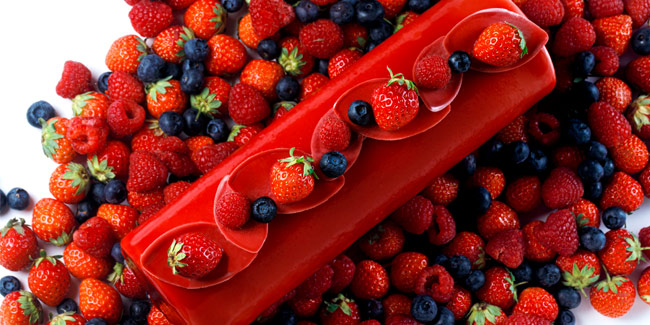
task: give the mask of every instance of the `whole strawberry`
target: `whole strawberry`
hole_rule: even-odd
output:
[[[352,260],[345,254],[341,254],[330,263],[331,266],[334,272],[332,279],[332,284],[328,290],[328,292],[333,293],[338,293],[348,287],[352,281],[356,268],[356,266]]]
[[[25,291],[15,291],[6,295],[0,306],[0,324],[23,325],[27,325],[38,324],[42,316],[42,308],[40,303],[36,297],[31,292]]]
[[[636,236],[625,229],[607,231],[606,235],[606,242],[605,246],[598,254],[605,269],[612,275],[628,275],[632,273],[641,261],[646,259],[643,257],[641,244]]]
[[[184,234],[175,238],[168,250],[168,264],[172,269],[173,273],[186,277],[194,279],[199,279],[205,276],[215,269],[219,263],[223,255],[223,250],[216,242],[205,235],[200,233],[193,232]]]
[[[6,226],[0,229],[0,265],[11,271],[19,271],[27,267],[30,263],[32,258],[38,257],[38,245],[36,236],[29,227],[25,225],[25,219],[14,219],[9,220]]]
[[[406,79],[402,73],[394,74],[389,68],[390,77],[389,81],[385,84],[375,89],[372,94],[371,103],[375,120],[380,128],[389,131],[397,130],[403,127],[412,121],[417,115],[419,108],[419,101],[417,88],[413,82]]]
[[[210,38],[208,42],[208,45],[210,49],[210,54],[205,64],[208,72],[212,75],[216,75],[221,76],[235,73],[241,70],[248,58],[248,56],[244,45],[236,39],[228,35],[222,34],[217,34]]]
[[[484,302],[480,302],[473,305],[467,316],[467,325],[496,325],[503,324],[507,318],[507,315],[502,310],[502,309],[496,306],[488,304]]]
[[[138,218],[138,212],[133,207],[126,205],[111,204],[105,203],[100,206],[97,211],[97,217],[102,218],[109,222],[117,239],[121,239],[127,235],[132,230],[136,227],[136,221]]]
[[[486,213],[479,217],[477,221],[478,231],[481,236],[488,240],[494,237],[501,232],[513,229],[520,229],[520,224],[519,219],[515,211],[504,203],[494,200],[491,204]]]
[[[116,240],[113,230],[110,223],[107,220],[100,217],[91,217],[76,230],[73,235],[73,240],[77,246],[89,254],[99,258],[106,257],[110,254],[113,245]]]
[[[268,103],[261,93],[257,91],[254,87],[244,83],[238,83],[232,87],[229,94],[228,107],[228,112],[231,118],[238,124],[250,125],[260,121],[267,117],[270,113],[270,107]]]
[[[64,203],[77,203],[84,199],[89,189],[90,182],[90,178],[86,169],[82,165],[72,162],[61,165],[55,169],[50,178],[49,185],[50,192],[55,198]]]
[[[592,23],[597,36],[597,44],[607,46],[615,50],[619,56],[625,52],[629,45],[632,33],[632,19],[630,16],[621,14],[604,18],[595,19]]]
[[[503,309],[508,309],[514,305],[517,298],[517,292],[515,282],[516,280],[510,271],[502,267],[496,266],[485,271],[485,284],[476,292],[477,296],[480,300],[499,307]]]
[[[49,198],[45,198],[38,201],[35,205],[32,214],[32,227],[35,234],[41,239],[57,246],[62,246],[68,243],[72,240],[71,235],[76,223],[74,215],[68,206],[58,200]]]
[[[650,267],[648,267],[642,272],[638,282],[637,285],[637,289],[639,296],[646,304],[650,304]]]
[[[391,285],[398,290],[409,294],[415,290],[416,283],[420,273],[428,264],[428,258],[423,254],[415,252],[403,252],[396,256],[391,263],[390,276]]]
[[[600,96],[600,100],[608,103],[619,111],[623,113],[626,109],[632,100],[632,91],[626,83],[620,79],[613,77],[606,77],[599,80],[595,84],[599,91]]]
[[[90,117],[95,117],[106,118],[108,108],[110,104],[110,101],[108,97],[102,93],[94,91],[90,91],[85,93],[80,94],[74,97],[72,106],[73,112],[75,116]]]
[[[150,86],[147,96],[147,107],[148,111],[153,117],[158,118],[166,111],[173,111],[177,113],[182,113],[185,109],[187,105],[188,97],[181,89],[180,81],[175,80],[171,80],[169,76],[168,78],[163,79]]]
[[[113,268],[113,272],[109,275],[108,279],[123,296],[133,299],[146,299],[147,295],[145,288],[132,271],[127,267],[121,263],[117,262]]]
[[[336,24],[330,20],[324,19],[320,19],[305,26],[300,31],[299,38],[301,43],[305,48],[308,53],[317,58],[326,59],[330,58],[335,54],[343,47],[344,37],[342,29]]]
[[[113,42],[105,58],[105,62],[108,69],[114,72],[117,71],[123,71],[128,73],[135,74],[137,70],[140,61],[147,53],[147,46],[142,39],[134,35],[127,35],[120,38]]]
[[[609,104],[604,102],[597,102],[592,104],[588,110],[588,121],[592,131],[597,140],[607,147],[609,148],[618,146],[631,135],[631,127],[629,123],[622,114]]]
[[[223,32],[226,26],[226,12],[219,1],[215,0],[199,0],[192,3],[184,14],[184,22],[194,33],[197,37],[206,40],[210,39],[214,35]]]
[[[482,31],[475,43],[472,52],[473,57],[487,64],[500,67],[509,66],[521,60],[528,52],[524,36],[520,29],[511,24],[499,22],[490,25]]]
[[[418,195],[408,201],[391,215],[391,219],[404,228],[404,231],[415,234],[422,234],[431,226],[433,218],[434,208],[433,204],[427,199],[422,196]]]
[[[359,247],[366,256],[373,260],[383,260],[391,258],[401,252],[405,241],[404,233],[401,227],[391,221],[385,221],[368,232],[358,241]]]
[[[633,282],[628,278],[624,276],[617,276],[611,277],[607,274],[607,278],[601,281],[592,288],[589,296],[591,304],[597,312],[605,316],[615,318],[625,315],[631,308],[634,302],[636,294]]]
[[[290,157],[278,161],[272,167],[270,175],[270,181],[272,194],[276,202],[283,204],[297,202],[307,197],[313,191],[314,185],[315,172],[311,164],[314,160],[308,156],[294,156],[294,152],[295,148],[291,148],[289,153]]]
[[[601,267],[599,258],[595,253],[583,250],[578,250],[576,253],[570,256],[559,256],[555,262],[562,272],[563,280],[563,284],[581,291],[586,296],[584,289],[594,284],[600,278],[601,272]]]
[[[320,319],[323,325],[348,325],[359,324],[361,318],[358,306],[353,300],[347,298],[341,294],[340,294],[330,302],[326,301],[323,309],[321,309],[320,315]]]
[[[122,301],[118,292],[107,284],[97,279],[88,278],[81,281],[79,289],[79,308],[82,313],[87,319],[98,318],[102,318],[108,323],[115,323],[120,319],[122,312]]]
[[[70,141],[65,136],[67,132],[68,119],[60,117],[55,117],[45,121],[41,121],[42,134],[41,135],[41,143],[44,154],[55,162],[61,164],[70,162],[75,158],[76,154]]]
[[[601,211],[613,206],[618,206],[628,213],[638,209],[643,201],[643,189],[638,181],[637,181],[629,175],[623,172],[615,172],[609,184],[605,188],[602,194],[599,207],[600,207]]]
[[[328,75],[332,79],[341,74],[347,70],[358,60],[363,56],[362,52],[356,49],[344,48],[339,51],[329,60],[328,65]]]
[[[276,33],[295,19],[295,14],[293,8],[285,2],[277,0],[250,0],[249,10],[251,15],[252,23],[255,33],[262,39],[270,37]]]
[[[382,297],[387,293],[390,284],[388,275],[385,269],[379,263],[369,260],[363,260],[357,264],[357,265],[354,277],[350,287],[351,291],[358,297],[362,299],[377,299]]]
[[[648,149],[645,143],[640,138],[635,135],[631,135],[628,139],[621,143],[619,146],[615,147],[610,151],[612,159],[618,169],[629,174],[634,174],[639,172],[647,165],[649,158]]]
[[[170,25],[173,19],[172,10],[170,6],[165,3],[159,1],[141,0],[132,7],[129,13],[129,18],[135,31],[144,37],[154,37]]]
[[[626,69],[626,75],[627,79],[631,84],[635,85],[642,91],[646,93],[650,91],[650,56],[643,56],[636,59],[629,63]]]
[[[286,37],[280,41],[281,51],[280,57],[278,58],[278,62],[283,68],[286,73],[296,77],[303,77],[310,73],[313,69],[314,63],[314,59],[305,49],[297,37]]]
[[[552,52],[559,56],[570,56],[580,52],[589,50],[596,42],[596,33],[590,22],[580,17],[573,17],[564,22],[556,34],[552,46]]]
[[[472,264],[472,269],[482,269],[485,265],[485,243],[481,237],[475,233],[471,232],[459,232],[456,236],[443,250],[443,252],[447,257],[451,257],[455,255],[463,255],[469,259]]]
[[[556,300],[552,295],[542,288],[536,287],[529,287],[521,292],[519,299],[513,310],[513,314],[528,314],[538,316],[550,321],[556,320],[559,310]]]
[[[69,311],[57,315],[51,318],[48,325],[82,325],[86,324],[86,320],[79,314],[78,314],[73,311]]]
[[[209,117],[211,117],[228,114],[228,101],[231,88],[230,84],[221,78],[214,76],[204,77],[204,87],[205,87],[201,93],[190,96],[190,102],[192,107],[197,109],[200,113],[205,114]]]
[[[533,210],[539,206],[541,202],[541,183],[539,177],[535,176],[525,176],[518,178],[508,184],[505,195],[506,203],[514,210],[518,212],[528,212]]]
[[[152,46],[153,52],[165,60],[165,61],[177,64],[181,62],[185,57],[184,46],[188,40],[195,38],[194,32],[190,29],[184,26],[177,26],[179,25],[167,28],[158,34],[155,38]]]
[[[40,257],[34,260],[34,265],[30,270],[28,277],[28,282],[30,290],[45,304],[51,306],[57,306],[65,297],[70,286],[70,274],[62,262],[57,259],[62,256],[47,256],[45,250],[40,250]]]
[[[230,141],[204,146],[195,151],[191,154],[191,158],[201,173],[206,174],[215,167],[222,161],[239,148],[238,145]]]
[[[309,299],[316,298],[322,295],[330,289],[333,282],[334,270],[330,264],[325,264],[319,269],[301,283],[295,290],[295,296],[299,299]]]
[[[251,211],[250,200],[244,195],[238,192],[232,192],[221,197],[216,204],[215,209],[215,216],[218,222],[229,228],[236,229],[243,227],[249,220]]]
[[[89,154],[87,164],[88,170],[93,177],[94,178],[102,182],[106,182],[115,177],[123,180],[128,174],[128,168],[130,153],[128,146],[121,141],[115,140],[109,140],[104,148],[97,152],[92,154]]]
[[[451,173],[447,173],[435,178],[423,191],[423,195],[431,201],[435,205],[441,205],[446,206],[455,200],[458,194],[459,182]]]
[[[633,128],[633,130],[640,138],[645,140],[650,139],[650,96],[641,95],[633,102],[627,116]]]
[[[75,242],[72,242],[65,247],[63,254],[64,262],[70,273],[75,277],[79,279],[93,278],[98,279],[104,279],[110,273],[113,260],[109,258],[98,258],[93,256],[76,246]]]

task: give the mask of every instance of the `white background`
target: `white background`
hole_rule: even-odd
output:
[[[0,29],[2,33],[0,57],[0,186],[6,194],[12,187],[22,187],[30,193],[32,200],[28,211],[20,212],[8,210],[0,214],[0,224],[5,224],[10,218],[21,217],[31,221],[31,208],[38,199],[49,197],[48,182],[51,173],[57,165],[43,155],[40,144],[40,131],[27,123],[25,113],[30,104],[38,100],[46,100],[54,106],[58,115],[68,117],[72,115],[71,102],[56,95],[55,88],[66,60],[80,61],[91,69],[95,78],[106,70],[104,59],[110,44],[119,37],[133,33],[128,16],[129,7],[123,0],[66,0],[62,1],[40,0],[25,1],[6,1],[0,13]],[[582,304],[575,312],[578,324],[633,324],[650,323],[650,307],[638,297],[630,313],[620,319],[609,319],[594,311],[588,301],[583,297]],[[642,227],[650,224],[650,205],[646,202],[641,209],[628,217],[628,228],[636,232]],[[24,288],[27,287],[27,272],[9,272],[0,266],[0,276],[11,274],[20,278]],[[50,253],[61,254],[62,250],[51,245],[41,242],[41,246],[46,248]],[[73,285],[67,296],[77,297],[78,281],[73,279]],[[640,271],[649,264],[645,261],[631,277],[636,284]],[[228,32],[232,34],[234,25],[231,19]]]

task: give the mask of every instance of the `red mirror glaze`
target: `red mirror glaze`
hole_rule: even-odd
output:
[[[348,123],[352,130],[364,136],[374,139],[388,141],[404,139],[421,133],[430,129],[443,120],[450,110],[449,105],[437,112],[432,112],[427,109],[421,104],[416,117],[409,123],[400,129],[393,131],[389,131],[379,128],[376,124],[366,127],[359,126],[351,122],[348,116],[348,111],[350,104],[356,100],[363,100],[369,102],[375,89],[388,81],[388,78],[375,78],[360,83],[351,89],[345,92],[338,100],[335,105],[335,111],[339,118]]]
[[[315,160],[314,167],[318,175],[321,180],[329,181],[334,180],[326,176],[320,171],[319,164],[320,158],[327,152],[331,151],[322,144],[319,136],[319,132],[325,120],[330,117],[334,117],[339,118],[333,110],[328,111],[318,123],[312,135],[311,144],[311,148],[312,156]],[[347,172],[356,161],[361,151],[363,141],[365,137],[353,131],[351,134],[350,144],[346,149],[340,152],[347,158]]]
[[[259,197],[266,196],[273,199],[270,187],[270,172],[273,165],[278,160],[289,157],[289,148],[283,149],[274,149],[262,152],[247,159],[234,170],[228,182],[230,188],[245,195],[252,201]],[[346,177],[342,176],[330,182],[316,180],[313,192],[304,199],[294,203],[288,204],[277,204],[277,210],[278,214],[290,214],[302,212],[313,208],[325,202],[337,193],[343,187]],[[295,156],[310,156],[306,152],[296,149],[294,153]]]
[[[191,222],[179,227],[169,230],[154,241],[144,252],[142,258],[142,265],[144,270],[148,275],[156,278],[163,282],[183,288],[194,289],[204,288],[216,285],[228,280],[251,264],[258,254],[245,251],[233,244],[223,236],[220,230],[214,223],[202,222]],[[167,265],[167,251],[174,238],[188,232],[199,232],[204,234],[218,243],[220,247],[224,250],[224,254],[216,269],[205,277],[200,279],[191,279],[178,275],[174,275],[171,268]]]
[[[225,238],[234,245],[250,253],[257,253],[262,247],[268,235],[268,224],[256,222],[251,219],[242,229],[233,229],[223,226],[216,218],[216,211],[215,213],[215,222]],[[233,191],[229,184],[229,176],[225,176],[220,183],[215,196],[215,209],[216,207],[216,202],[224,195],[233,192]]]
[[[548,36],[545,31],[522,15],[503,9],[494,8],[479,11],[473,14],[468,16],[455,26],[446,36],[444,41],[444,45],[448,52],[452,53],[457,50],[465,51],[471,55],[475,41],[484,29],[493,23],[500,22],[507,22],[519,28],[524,35],[528,49],[528,53],[519,61],[511,66],[501,67],[496,67],[479,61],[475,59],[472,60],[471,69],[478,71],[490,73],[495,73],[509,71],[517,68],[527,63],[536,56],[538,52],[542,49],[548,40]]]
[[[423,87],[418,87],[419,95],[425,107],[434,113],[444,109],[449,106],[459,93],[462,83],[463,74],[456,73],[452,73],[452,77],[449,83],[445,88],[439,89],[430,89]],[[412,76],[415,76],[415,73],[417,62],[430,55],[439,55],[446,59],[448,58],[450,54],[443,45],[444,37],[440,37],[430,45],[424,48],[420,53],[413,66]]]

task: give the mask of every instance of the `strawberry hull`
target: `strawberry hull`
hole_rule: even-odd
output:
[[[270,305],[299,284],[325,263],[330,261],[366,232],[426,186],[430,180],[443,173],[552,90],[555,78],[550,58],[545,50],[541,51],[526,65],[508,72],[492,74],[473,72],[465,73],[459,95],[452,103],[451,112],[437,125],[424,133],[399,141],[365,140],[357,161],[345,174],[345,184],[339,192],[325,203],[311,210],[291,215],[281,215],[269,225],[268,238],[256,257],[249,266],[224,283],[199,289],[187,289],[161,280],[157,275],[170,271],[166,263],[149,263],[142,258],[144,251],[159,250],[166,252],[167,247],[156,239],[171,230],[196,222],[214,222],[213,205],[215,194],[222,179],[250,156],[270,149],[295,147],[309,153],[313,131],[321,118],[345,91],[365,80],[386,77],[386,66],[411,78],[412,65],[422,49],[446,33],[467,15],[486,8],[504,8],[519,12],[510,0],[445,0],[436,5],[411,24],[363,57],[343,75],[334,79],[317,94],[300,104],[225,160],[216,168],[196,182],[180,199],[160,212],[153,222],[146,223],[128,235],[121,243],[129,264],[140,278],[146,281],[151,296],[175,324],[248,324]]]

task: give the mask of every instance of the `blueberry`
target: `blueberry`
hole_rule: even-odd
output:
[[[544,173],[548,167],[548,158],[542,149],[535,149],[531,150],[528,158],[526,162],[531,172],[538,174]]]
[[[562,275],[561,276],[561,271],[557,265],[553,264],[546,264],[541,267],[537,270],[535,274],[537,282],[543,287],[549,288],[553,286],[558,283],[561,279]]]
[[[555,297],[559,307],[562,308],[572,309],[576,308],[580,305],[581,299],[579,292],[576,289],[568,287],[562,287],[555,293]]]
[[[434,320],[438,312],[437,304],[430,295],[417,295],[413,300],[411,304],[411,316],[416,320],[423,323],[430,322]]]
[[[505,147],[504,143],[496,138],[493,138],[481,146],[479,151],[482,163],[486,165],[494,166],[498,166],[502,164],[503,160],[503,155]]]
[[[467,289],[472,292],[478,291],[485,283],[485,277],[484,273],[480,270],[472,270],[468,276],[464,279],[464,284]]]
[[[95,183],[91,184],[91,187],[89,191],[89,196],[91,200],[92,200],[99,205],[106,203],[105,192],[105,184],[103,183],[97,182],[99,183]]]
[[[432,6],[431,0],[408,0],[407,4],[407,8],[411,9],[410,10],[420,14],[427,10],[428,9]]]
[[[107,325],[107,323],[104,319],[100,318],[93,318],[86,321],[85,325]]]
[[[223,120],[218,118],[214,118],[207,123],[206,130],[206,134],[212,138],[215,143],[219,143],[226,140],[230,132],[227,125]]]
[[[286,307],[283,307],[278,314],[277,319],[278,319],[275,323],[279,325],[293,325],[297,324],[298,320],[297,316],[296,315],[290,308]]]
[[[597,252],[603,249],[606,242],[606,238],[604,233],[599,229],[594,227],[588,226],[584,226],[579,229],[579,234],[580,244],[587,250],[593,252]]]
[[[639,55],[645,56],[650,54],[650,28],[642,28],[636,31],[632,36],[631,44],[633,51]]]
[[[556,325],[574,325],[575,323],[575,317],[573,313],[569,310],[561,309],[563,310],[560,310],[556,319],[554,323]]]
[[[329,73],[328,68],[329,64],[329,60],[325,59],[317,59],[319,58],[315,59],[315,71],[316,71],[328,77],[329,77]]]
[[[194,38],[187,41],[184,46],[184,50],[186,58],[194,62],[202,62],[207,59],[210,51],[206,41],[198,38]]]
[[[454,315],[448,308],[444,307],[439,307],[438,310],[438,314],[434,320],[432,324],[435,325],[454,325],[455,323],[455,317]]]
[[[75,215],[75,219],[78,224],[82,224],[90,218],[96,216],[99,205],[95,202],[87,199],[77,204],[76,214]]]
[[[367,102],[362,100],[355,100],[350,106],[348,112],[348,116],[351,122],[361,126],[368,126],[374,122],[374,118],[371,105]]]
[[[10,208],[17,210],[23,210],[27,208],[29,204],[29,195],[24,189],[20,188],[12,188],[7,194],[7,202]]]
[[[7,205],[7,199],[5,194],[1,189],[0,192],[0,212],[4,211]]]
[[[202,75],[205,74],[205,66],[203,62],[196,62],[189,60],[185,59],[181,64],[181,72],[182,70],[181,76],[185,71],[192,70],[196,70],[200,71]]]
[[[577,107],[586,108],[598,100],[600,96],[599,91],[595,84],[589,81],[581,81],[573,86],[572,91],[572,98],[574,103]]]
[[[383,20],[385,12],[383,6],[376,0],[359,0],[355,7],[356,11],[356,18],[359,23],[365,25],[371,24],[379,21]]]
[[[530,148],[526,142],[520,141],[515,141],[507,145],[510,153],[510,159],[513,164],[518,164],[522,163],[528,159],[530,152]]]
[[[527,262],[523,262],[520,266],[513,270],[512,271],[514,278],[515,278],[515,282],[519,283],[522,282],[531,282],[533,277],[533,271],[531,266]]]
[[[373,41],[369,41],[367,44],[365,51],[368,52],[372,50],[380,44],[380,43]]]
[[[158,124],[161,130],[168,136],[177,136],[181,134],[183,130],[184,126],[184,122],[183,117],[179,113],[172,111],[164,111],[161,115],[158,121]]]
[[[612,176],[615,170],[615,166],[612,160],[608,158],[607,157],[603,163],[603,165],[604,177],[607,178]]]
[[[53,107],[47,102],[42,100],[34,103],[28,108],[26,115],[28,123],[33,126],[37,128],[42,128],[42,124],[40,123],[40,119],[46,122],[51,118],[55,116],[56,114]]]
[[[350,4],[355,8],[356,8],[356,4],[359,3],[359,0],[342,0],[339,2],[345,2]]]
[[[616,230],[622,228],[626,224],[626,220],[627,214],[622,208],[614,206],[615,207],[610,207],[604,210],[602,214],[602,219],[603,223],[608,229],[612,230]]]
[[[304,23],[309,23],[314,21],[318,18],[319,10],[318,6],[312,2],[308,0],[300,0],[300,1],[295,8],[296,18]]]
[[[482,187],[475,187],[468,190],[468,192],[466,196],[465,207],[470,214],[478,216],[486,213],[490,206],[492,202],[491,196],[489,192],[486,188]]]
[[[334,23],[339,24],[346,24],[352,22],[355,16],[355,12],[354,7],[351,3],[345,2],[340,1],[332,5],[329,10],[329,14],[330,18]]]
[[[137,76],[142,82],[147,83],[152,83],[157,81],[163,78],[163,73],[166,66],[165,60],[164,60],[159,56],[155,54],[149,54],[142,58],[137,68]]]
[[[205,115],[200,113],[196,108],[190,108],[183,111],[184,129],[184,133],[189,136],[193,136],[201,134],[207,127],[208,119]]]
[[[586,199],[597,202],[602,195],[603,190],[603,186],[601,182],[592,182],[588,183],[584,183],[584,193],[583,197]]]
[[[297,100],[298,96],[300,95],[300,91],[301,87],[298,81],[294,77],[290,76],[285,76],[279,80],[275,87],[276,94],[280,100],[287,101],[293,101]]]
[[[589,182],[591,183],[600,181],[604,175],[604,170],[600,163],[595,160],[589,159],[580,163],[578,167],[577,172],[578,176],[585,182]]]
[[[107,203],[118,204],[124,201],[127,197],[126,184],[125,186],[124,182],[118,179],[111,179],[106,185],[104,189],[105,191],[105,196]]]
[[[97,82],[97,88],[99,92],[104,93],[108,90],[108,80],[112,73],[111,71],[108,71],[103,73],[98,77]]]
[[[68,298],[66,298],[56,307],[57,313],[61,314],[67,312],[73,312],[78,313],[78,305],[74,299]]]
[[[592,140],[587,143],[586,148],[586,155],[588,159],[592,159],[596,160],[600,162],[604,162],[607,157],[608,152],[607,149],[602,143]]]
[[[172,63],[167,61],[165,69],[163,72],[163,75],[165,78],[170,77],[175,80],[180,80],[182,74],[182,70],[181,67],[177,64]]]
[[[121,249],[121,245],[119,241],[115,243],[114,243],[111,250],[111,257],[118,263],[124,264],[124,258]]]
[[[143,300],[137,299],[139,300],[133,300],[129,309],[129,313],[132,319],[143,322],[146,320],[151,308],[151,303],[147,300]]]
[[[434,265],[447,265],[449,259],[446,255],[442,254],[436,254],[431,260],[431,264]]]
[[[373,299],[364,301],[361,305],[361,310],[364,316],[364,319],[382,319],[384,314],[384,309],[383,305],[380,300]]]
[[[568,126],[567,130],[567,134],[569,139],[573,143],[577,145],[582,145],[588,143],[591,138],[591,131],[588,125],[582,121],[575,119],[571,119]]]
[[[394,27],[389,23],[384,20],[382,20],[372,25],[369,29],[369,39],[375,42],[380,43],[384,41],[393,34]]]
[[[12,276],[4,276],[4,277],[0,279],[0,293],[4,296],[12,292],[21,290],[22,286],[20,282],[16,277]]]
[[[222,5],[227,12],[233,13],[238,11],[243,7],[244,1],[245,0],[222,0]]]
[[[452,168],[452,172],[459,180],[464,180],[474,174],[477,166],[476,156],[471,153],[466,156],[458,163]]]
[[[449,56],[448,60],[448,64],[453,72],[458,73],[463,73],[468,71],[471,65],[471,61],[470,57],[468,53],[464,51],[455,51]]]
[[[461,279],[469,275],[471,271],[471,262],[466,256],[462,255],[453,255],[448,261],[445,266],[451,275],[456,279]]]
[[[322,172],[328,177],[332,178],[336,178],[342,175],[346,171],[347,165],[347,160],[345,156],[341,153],[337,151],[330,151],[321,157],[319,166]]]
[[[276,59],[280,56],[281,50],[276,41],[272,39],[268,38],[260,41],[257,46],[257,51],[262,59],[267,60],[272,60]]]
[[[584,78],[588,76],[591,72],[595,66],[596,60],[594,54],[589,51],[585,51],[577,54],[574,60],[574,75],[577,77]]]
[[[180,82],[180,86],[181,90],[187,94],[196,94],[200,93],[203,89],[203,85],[204,81],[203,74],[200,70],[196,69],[189,69],[184,71],[181,77]]]
[[[263,223],[267,223],[273,220],[277,213],[277,207],[275,203],[271,198],[267,197],[260,197],[253,202],[251,206],[251,218],[256,221]]]

